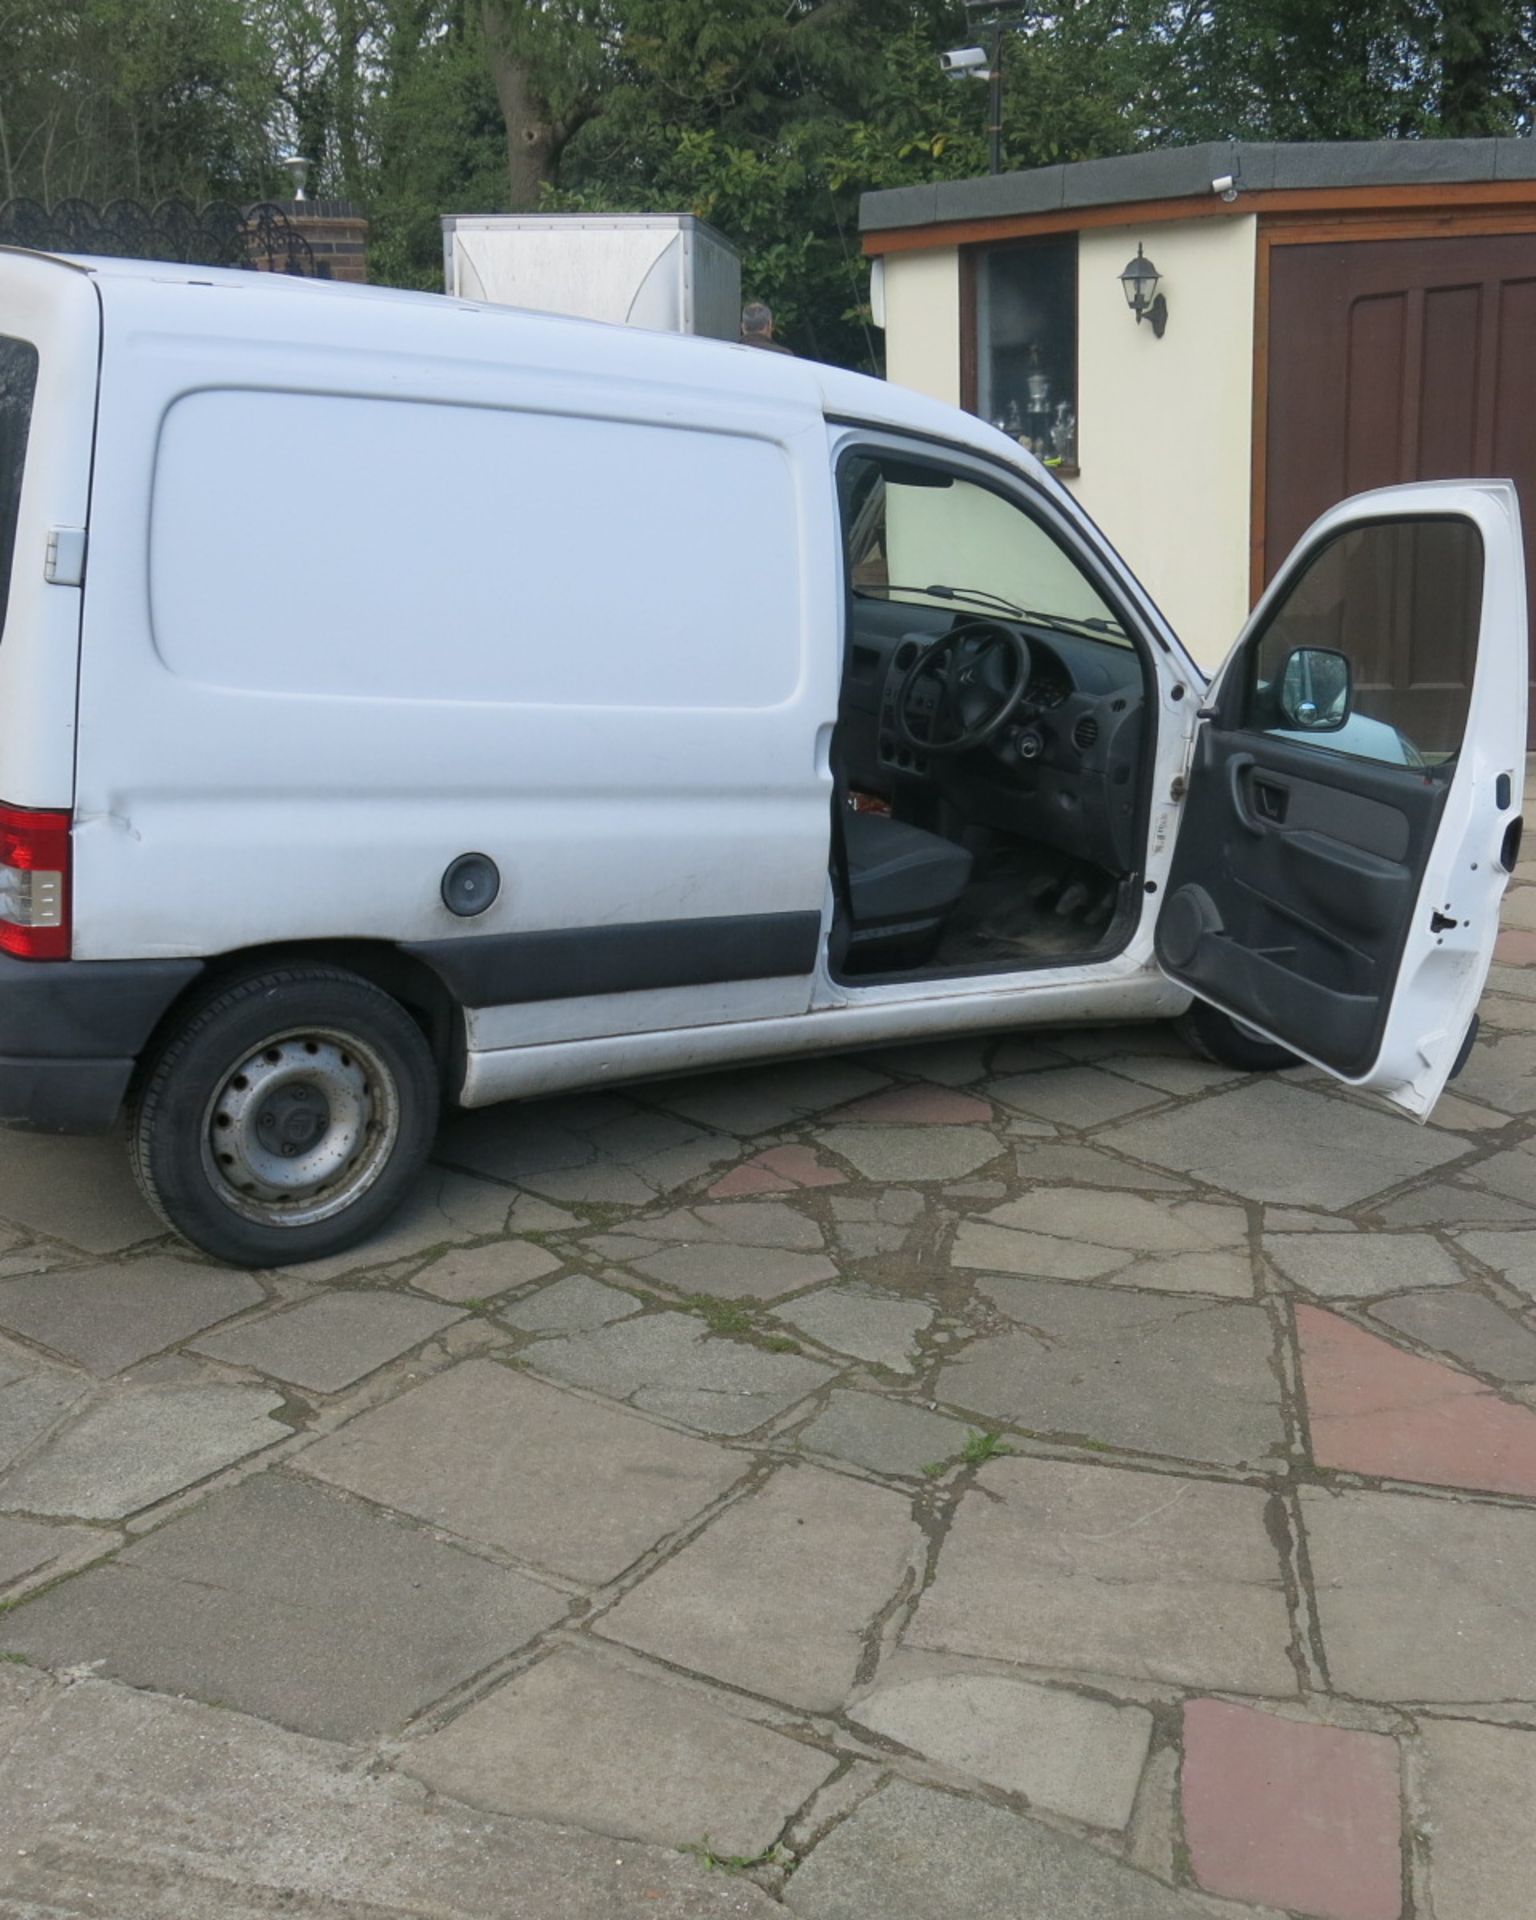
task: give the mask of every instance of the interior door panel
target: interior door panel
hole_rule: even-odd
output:
[[[1365,1073],[1376,1056],[1410,919],[1444,803],[1445,783],[1417,769],[1363,762],[1258,733],[1206,725],[1199,734],[1198,756],[1158,933],[1158,956],[1199,993],[1260,1028],[1304,1032],[1307,1053],[1349,1077]]]
[[[1518,845],[1525,748],[1526,603],[1519,504],[1508,481],[1440,482],[1380,490],[1342,503],[1319,518],[1262,599],[1200,713],[1155,948],[1162,971],[1230,1016],[1418,1118],[1425,1118],[1464,1053],[1498,933],[1499,904]]]

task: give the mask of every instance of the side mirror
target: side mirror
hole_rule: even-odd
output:
[[[1350,661],[1343,653],[1331,649],[1302,648],[1294,650],[1286,661],[1280,677],[1277,702],[1284,727],[1311,733],[1340,731],[1350,717],[1352,682]]]

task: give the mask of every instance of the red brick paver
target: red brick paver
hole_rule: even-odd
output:
[[[1386,1736],[1300,1722],[1211,1699],[1198,1699],[1185,1706],[1182,1793],[1185,1834],[1196,1879],[1208,1892],[1335,1920],[1398,1920],[1402,1906],[1398,1758],[1395,1743]]]
[[[1329,1312],[1300,1303],[1296,1309],[1304,1389],[1314,1457],[1319,1465],[1430,1484],[1536,1496],[1536,1413],[1501,1400],[1483,1383],[1453,1368],[1411,1355]]]
[[[1495,946],[1495,959],[1504,965],[1536,965],[1536,932],[1520,929],[1508,929],[1500,933]]]
[[[726,1198],[846,1184],[847,1176],[823,1164],[814,1150],[805,1146],[789,1145],[768,1150],[734,1168],[709,1188],[707,1198]]]

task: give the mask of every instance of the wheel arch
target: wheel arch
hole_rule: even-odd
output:
[[[183,1016],[189,1004],[227,986],[232,981],[276,967],[311,965],[331,966],[353,972],[397,1001],[419,1026],[431,1049],[446,1102],[457,1107],[464,1080],[466,1053],[464,1010],[432,966],[386,941],[362,939],[331,939],[318,941],[287,941],[231,950],[208,958],[199,974],[171,1002],[143,1048],[133,1077],[136,1083],[164,1037]]]

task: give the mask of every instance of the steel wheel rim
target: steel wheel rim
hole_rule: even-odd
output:
[[[376,1049],[352,1034],[321,1027],[286,1028],[247,1050],[222,1078],[206,1108],[200,1135],[204,1173],[222,1202],[245,1219],[264,1226],[295,1229],[329,1219],[354,1205],[381,1176],[400,1135],[400,1099],[396,1079]]]

